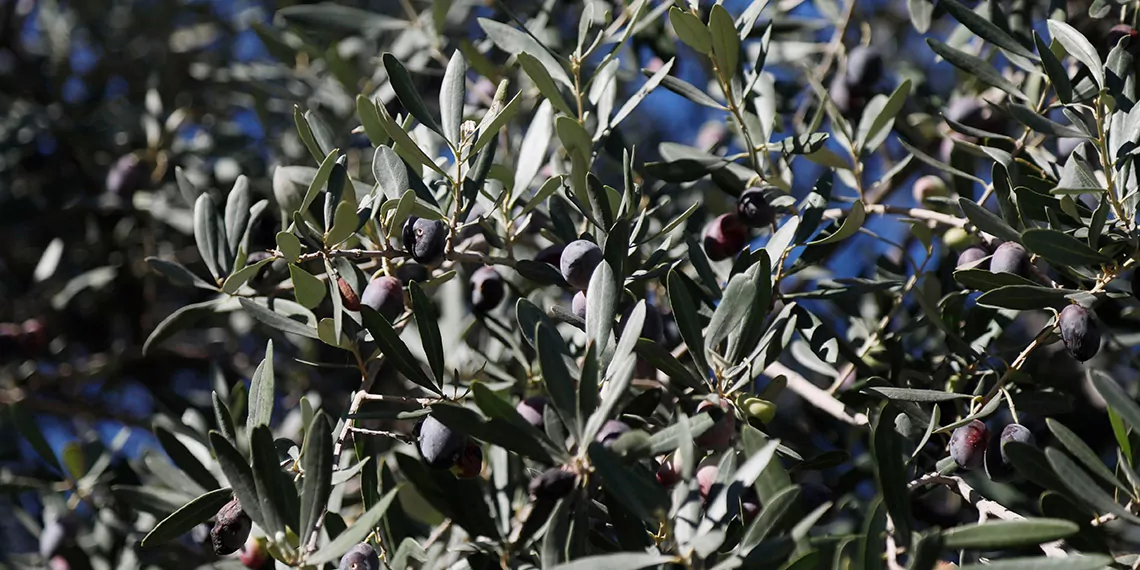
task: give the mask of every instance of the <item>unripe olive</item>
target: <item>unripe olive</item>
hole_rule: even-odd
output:
[[[1079,305],[1070,304],[1061,311],[1059,318],[1060,329],[1063,342],[1071,355],[1078,360],[1084,362],[1096,355],[1099,350],[1101,339],[1101,335],[1097,324],[1091,317],[1090,311]]]
[[[1005,242],[998,247],[990,260],[990,271],[997,273],[1009,273],[1025,277],[1027,276],[1029,267],[1029,259],[1028,254],[1024,248],[1019,244],[1015,242]]]
[[[936,197],[946,197],[950,195],[950,188],[942,178],[936,175],[925,175],[916,180],[912,188],[912,194],[915,202],[921,205],[926,203],[928,199]]]
[[[957,227],[953,227],[945,231],[942,237],[946,246],[954,250],[961,251],[980,242],[978,237],[962,228]]]
[[[703,248],[710,261],[720,261],[735,255],[744,247],[749,237],[748,229],[735,214],[723,214],[711,221],[704,231],[703,236]]]
[[[744,413],[749,417],[755,418],[759,421],[764,424],[770,423],[775,417],[777,410],[776,404],[770,401],[758,398],[747,398],[744,402]]]
[[[210,531],[211,545],[215,554],[220,556],[232,554],[242,547],[246,541],[250,532],[252,523],[250,519],[243,509],[237,498],[233,498],[230,502],[223,506],[216,515],[214,527]]]
[[[368,283],[361,297],[360,303],[373,309],[391,322],[395,321],[405,310],[403,287],[398,279],[388,276],[379,276]]]
[[[587,240],[577,240],[567,245],[561,253],[560,262],[560,270],[563,277],[571,286],[584,291],[588,286],[594,271],[603,259],[603,253],[597,244]]]
[[[988,431],[984,423],[979,420],[973,420],[969,423],[959,427],[952,432],[949,445],[949,451],[952,458],[958,466],[964,469],[974,469],[982,465],[989,437]]]
[[[359,543],[342,556],[338,570],[380,570],[381,568],[378,556],[374,549],[367,543]]]

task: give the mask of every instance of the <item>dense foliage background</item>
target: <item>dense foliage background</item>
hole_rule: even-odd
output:
[[[254,567],[461,568],[929,568],[947,564],[1076,570],[1140,565],[1139,383],[1136,369],[1138,222],[1137,2],[1130,0],[895,0],[429,2],[85,1],[0,0],[0,430],[0,566],[16,568]]]

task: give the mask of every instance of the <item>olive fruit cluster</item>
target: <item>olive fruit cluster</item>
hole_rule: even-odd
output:
[[[989,430],[983,422],[975,419],[953,431],[949,443],[949,453],[954,462],[962,469],[972,470],[984,466],[988,476],[995,481],[1008,481],[1015,478],[1015,472],[1006,451],[1006,445],[1012,441],[1035,446],[1035,438],[1029,429],[1018,423],[1011,423],[1005,426],[997,439],[992,438]]]
[[[430,467],[436,469],[447,469],[459,478],[472,478],[478,476],[482,469],[483,456],[481,447],[467,436],[447,426],[429,414],[420,425],[417,440],[417,447],[425,463]]]
[[[962,251],[958,258],[957,263],[957,268],[968,268],[987,269],[994,273],[1008,273],[1029,279],[1031,267],[1029,255],[1023,246],[1015,242],[1004,242],[996,248],[991,257],[989,250],[983,245],[977,245],[971,246]],[[989,259],[984,259],[989,255]]]
[[[727,259],[743,249],[750,237],[749,228],[761,228],[770,226],[776,220],[776,212],[767,199],[766,194],[771,186],[749,188],[743,191],[737,199],[736,212],[719,215],[707,225],[703,234],[703,249],[710,260],[717,261]]]

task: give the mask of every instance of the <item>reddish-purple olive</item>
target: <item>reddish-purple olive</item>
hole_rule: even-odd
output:
[[[662,461],[659,466],[656,472],[655,477],[658,483],[664,487],[671,487],[677,484],[682,478],[681,468],[678,462],[678,458],[674,455]]]
[[[472,440],[468,439],[451,469],[452,473],[458,478],[467,479],[478,477],[482,471],[484,458],[481,446]]]
[[[703,232],[703,247],[706,254],[711,261],[720,261],[735,255],[744,247],[749,237],[748,229],[735,214],[723,214],[712,220]]]
[[[979,420],[973,420],[969,423],[959,427],[952,432],[949,444],[949,451],[952,458],[958,466],[964,469],[974,469],[982,465],[989,438],[989,433],[984,423]]]
[[[718,475],[718,466],[720,458],[718,455],[712,455],[705,458],[699,463],[695,474],[702,501],[706,501],[714,489]]]
[[[696,409],[698,414],[704,412],[708,413],[714,422],[712,426],[694,440],[697,446],[702,449],[721,451],[731,446],[735,433],[735,414],[731,402],[722,398],[717,402],[706,400],[701,402]]]
[[[239,554],[239,558],[243,565],[252,570],[268,570],[273,568],[274,566],[266,545],[266,539],[263,537],[256,537],[250,536],[242,548]]]

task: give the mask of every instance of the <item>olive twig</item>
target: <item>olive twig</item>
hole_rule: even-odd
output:
[[[934,485],[941,485],[954,492],[975,507],[979,512],[988,516],[1004,520],[1021,520],[1026,518],[997,502],[984,497],[960,477],[941,474],[937,472],[931,472],[908,483],[907,487],[910,492],[921,488]],[[1040,548],[1047,557],[1063,557],[1069,555],[1063,548],[1064,542],[1060,540],[1041,544]]]

